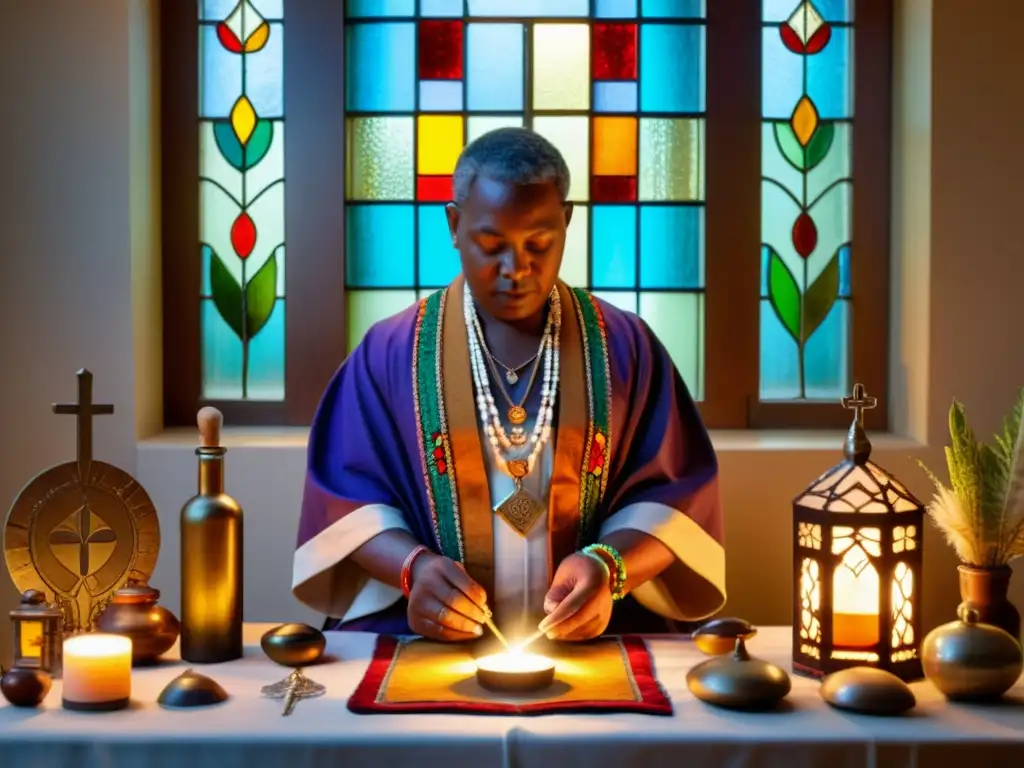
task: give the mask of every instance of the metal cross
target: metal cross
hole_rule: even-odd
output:
[[[864,416],[864,410],[876,408],[877,404],[877,398],[866,395],[866,390],[862,384],[856,383],[853,389],[852,397],[843,397],[842,400],[843,407],[854,411],[854,415],[856,420],[859,425],[863,426]]]
[[[80,574],[83,578],[91,575],[90,564],[90,549],[92,544],[116,543],[117,540],[113,530],[108,527],[94,532],[91,530],[92,513],[87,503],[76,511],[78,525],[76,531],[56,530],[50,534],[50,544],[70,544],[77,545],[79,549]],[[97,516],[100,523],[104,521]]]
[[[74,404],[53,404],[52,409],[56,415],[77,415],[77,459],[80,475],[83,482],[87,479],[92,460],[93,441],[92,436],[92,416],[97,415],[109,415],[114,413],[114,406],[107,404],[98,405],[92,403],[92,394],[93,374],[85,368],[77,371],[78,385],[78,402]]]

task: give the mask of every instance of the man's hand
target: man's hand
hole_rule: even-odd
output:
[[[417,558],[413,565],[412,582],[407,612],[408,622],[412,631],[427,638],[445,641],[462,641],[475,639],[481,636],[486,596],[484,589],[469,577],[462,565],[448,558],[431,553],[424,553]]]
[[[605,631],[611,618],[613,603],[607,570],[595,557],[577,553],[565,558],[559,566],[545,599],[544,610],[548,614],[538,627],[552,640],[583,641],[599,636]]]

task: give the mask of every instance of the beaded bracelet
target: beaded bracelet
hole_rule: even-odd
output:
[[[626,564],[619,552],[612,547],[605,544],[598,543],[589,545],[580,551],[584,554],[601,559],[607,567],[610,574],[610,587],[614,601],[618,601],[624,598],[624,589],[627,577]]]
[[[410,595],[412,586],[412,568],[414,563],[418,556],[428,551],[428,547],[421,545],[417,545],[409,554],[402,565],[401,574],[401,588],[404,596],[408,599]]]

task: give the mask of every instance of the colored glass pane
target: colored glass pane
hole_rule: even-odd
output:
[[[591,199],[595,202],[635,202],[637,198],[637,180],[635,176],[592,176],[591,181]]]
[[[518,127],[523,125],[523,120],[521,116],[510,115],[492,116],[478,116],[474,115],[467,118],[467,141],[471,141],[480,136],[493,130],[504,127]]]
[[[679,25],[659,23],[641,25],[640,106],[643,112],[674,113],[694,113],[703,111],[705,91],[704,60],[705,28],[701,25]]]
[[[432,175],[448,175],[453,173],[459,156],[463,147],[463,117],[455,115],[425,115],[418,118],[417,162],[417,170],[419,174]]]
[[[346,15],[351,18],[362,17],[380,17],[403,16],[407,17],[415,15],[415,0],[346,0]]]
[[[421,79],[458,80],[463,77],[463,25],[461,21],[428,20],[419,22],[418,29],[418,74]]]
[[[642,292],[639,295],[639,314],[647,323],[668,352],[694,399],[703,400],[704,380],[704,296],[700,293]]]
[[[594,83],[594,111],[599,112],[633,112],[637,111],[638,90],[636,82],[616,81],[603,81]]]
[[[563,255],[563,259],[559,275],[569,285],[581,287],[588,287],[588,269],[590,232],[589,225],[589,209],[584,205],[577,205],[574,209],[570,225],[567,230],[566,243]]]
[[[594,291],[594,295],[601,300],[606,302],[625,311],[636,313],[638,312],[638,296],[635,292],[623,291]]]
[[[702,201],[704,196],[703,149],[704,120],[692,119],[640,118],[640,152],[639,197],[640,201]]]
[[[854,0],[814,0],[814,9],[828,22],[845,22],[853,20]],[[783,22],[789,19],[800,4],[798,0],[763,0],[762,18],[766,22]]]
[[[239,6],[239,0],[199,0],[199,20],[220,22],[230,18]],[[264,19],[281,19],[283,15],[283,0],[249,0],[246,10],[255,12]]]
[[[285,260],[282,61],[283,27],[279,21],[269,22],[259,9],[280,19],[281,5],[272,1],[261,4],[243,0],[229,5],[206,2],[200,5],[200,23],[199,188],[201,371],[202,396],[207,399],[281,400],[284,396],[284,264]]]
[[[698,206],[640,206],[640,288],[673,289],[703,289],[704,279],[704,223],[703,208]]]
[[[460,272],[459,252],[453,245],[443,204],[418,206],[418,283],[429,288],[444,287]]]
[[[636,286],[637,216],[635,206],[614,206],[594,205],[592,213],[592,231],[591,282],[594,288],[632,288]]]
[[[349,290],[346,295],[348,349],[353,350],[362,340],[366,333],[374,324],[408,308],[417,300],[417,290]]]
[[[452,175],[445,176],[418,176],[417,181],[416,200],[421,201],[434,201],[447,202],[451,200],[453,195]]]
[[[590,104],[590,81],[589,72],[590,50],[590,27],[586,24],[536,24],[533,28],[533,108],[538,110],[555,109],[588,109]]]
[[[637,172],[637,119],[632,117],[598,117],[593,120],[594,140],[594,152],[593,173],[597,175],[620,176],[634,176]]]
[[[705,14],[705,0],[640,0],[641,4],[642,16],[649,18],[703,18]]]
[[[467,60],[466,66],[467,108],[474,111],[521,111],[523,107],[524,57],[523,25],[519,24],[507,24],[469,23],[466,30]],[[372,79],[374,85],[388,81]]]
[[[634,80],[637,76],[637,24],[614,23],[616,24],[599,23],[593,25],[594,44],[593,63],[593,75],[596,80]]]
[[[463,84],[459,81],[420,81],[419,86],[420,110],[428,112],[442,112],[461,111],[463,107]]]
[[[575,201],[584,201],[588,199],[589,157],[589,119],[586,117],[536,116],[533,121],[534,130],[545,137],[558,148],[564,157],[570,173],[569,199]]]
[[[464,9],[463,0],[420,0],[420,13],[422,17],[462,17]]]
[[[351,200],[411,200],[413,196],[413,120],[406,117],[356,117],[347,119],[347,198]]]
[[[638,0],[596,0],[595,5],[595,16],[598,18],[633,18],[637,16],[638,8]]]
[[[488,17],[524,18],[535,17],[586,17],[589,12],[589,0],[467,0],[469,16]]]
[[[415,23],[390,23],[369,23],[351,24],[346,27],[346,71],[358,75],[347,77],[346,109],[350,111],[383,112],[413,112],[416,94]]]
[[[849,17],[845,2],[790,2],[785,10],[779,3],[765,0],[765,17],[777,22],[764,27],[763,63],[761,310],[760,398],[765,399],[833,399],[845,393],[849,386],[850,290],[852,215],[851,149],[852,145],[852,98],[851,27],[833,25],[829,19]]]
[[[415,285],[413,265],[414,243],[414,211],[412,205],[349,205],[346,209],[346,284],[353,287],[379,286],[390,287],[411,286]]]

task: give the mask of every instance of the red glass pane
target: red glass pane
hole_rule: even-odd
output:
[[[597,203],[618,203],[633,202],[637,200],[637,180],[635,176],[595,176],[591,176],[591,201]]]
[[[462,21],[432,20],[420,22],[418,26],[418,62],[419,78],[429,80],[457,80],[463,78],[463,25]]]
[[[635,80],[637,76],[637,24],[595,24],[593,28],[594,32],[593,53],[593,76],[595,80]]]
[[[443,202],[448,202],[452,200],[453,196],[452,176],[428,176],[420,175],[417,179],[416,199],[420,201]]]

